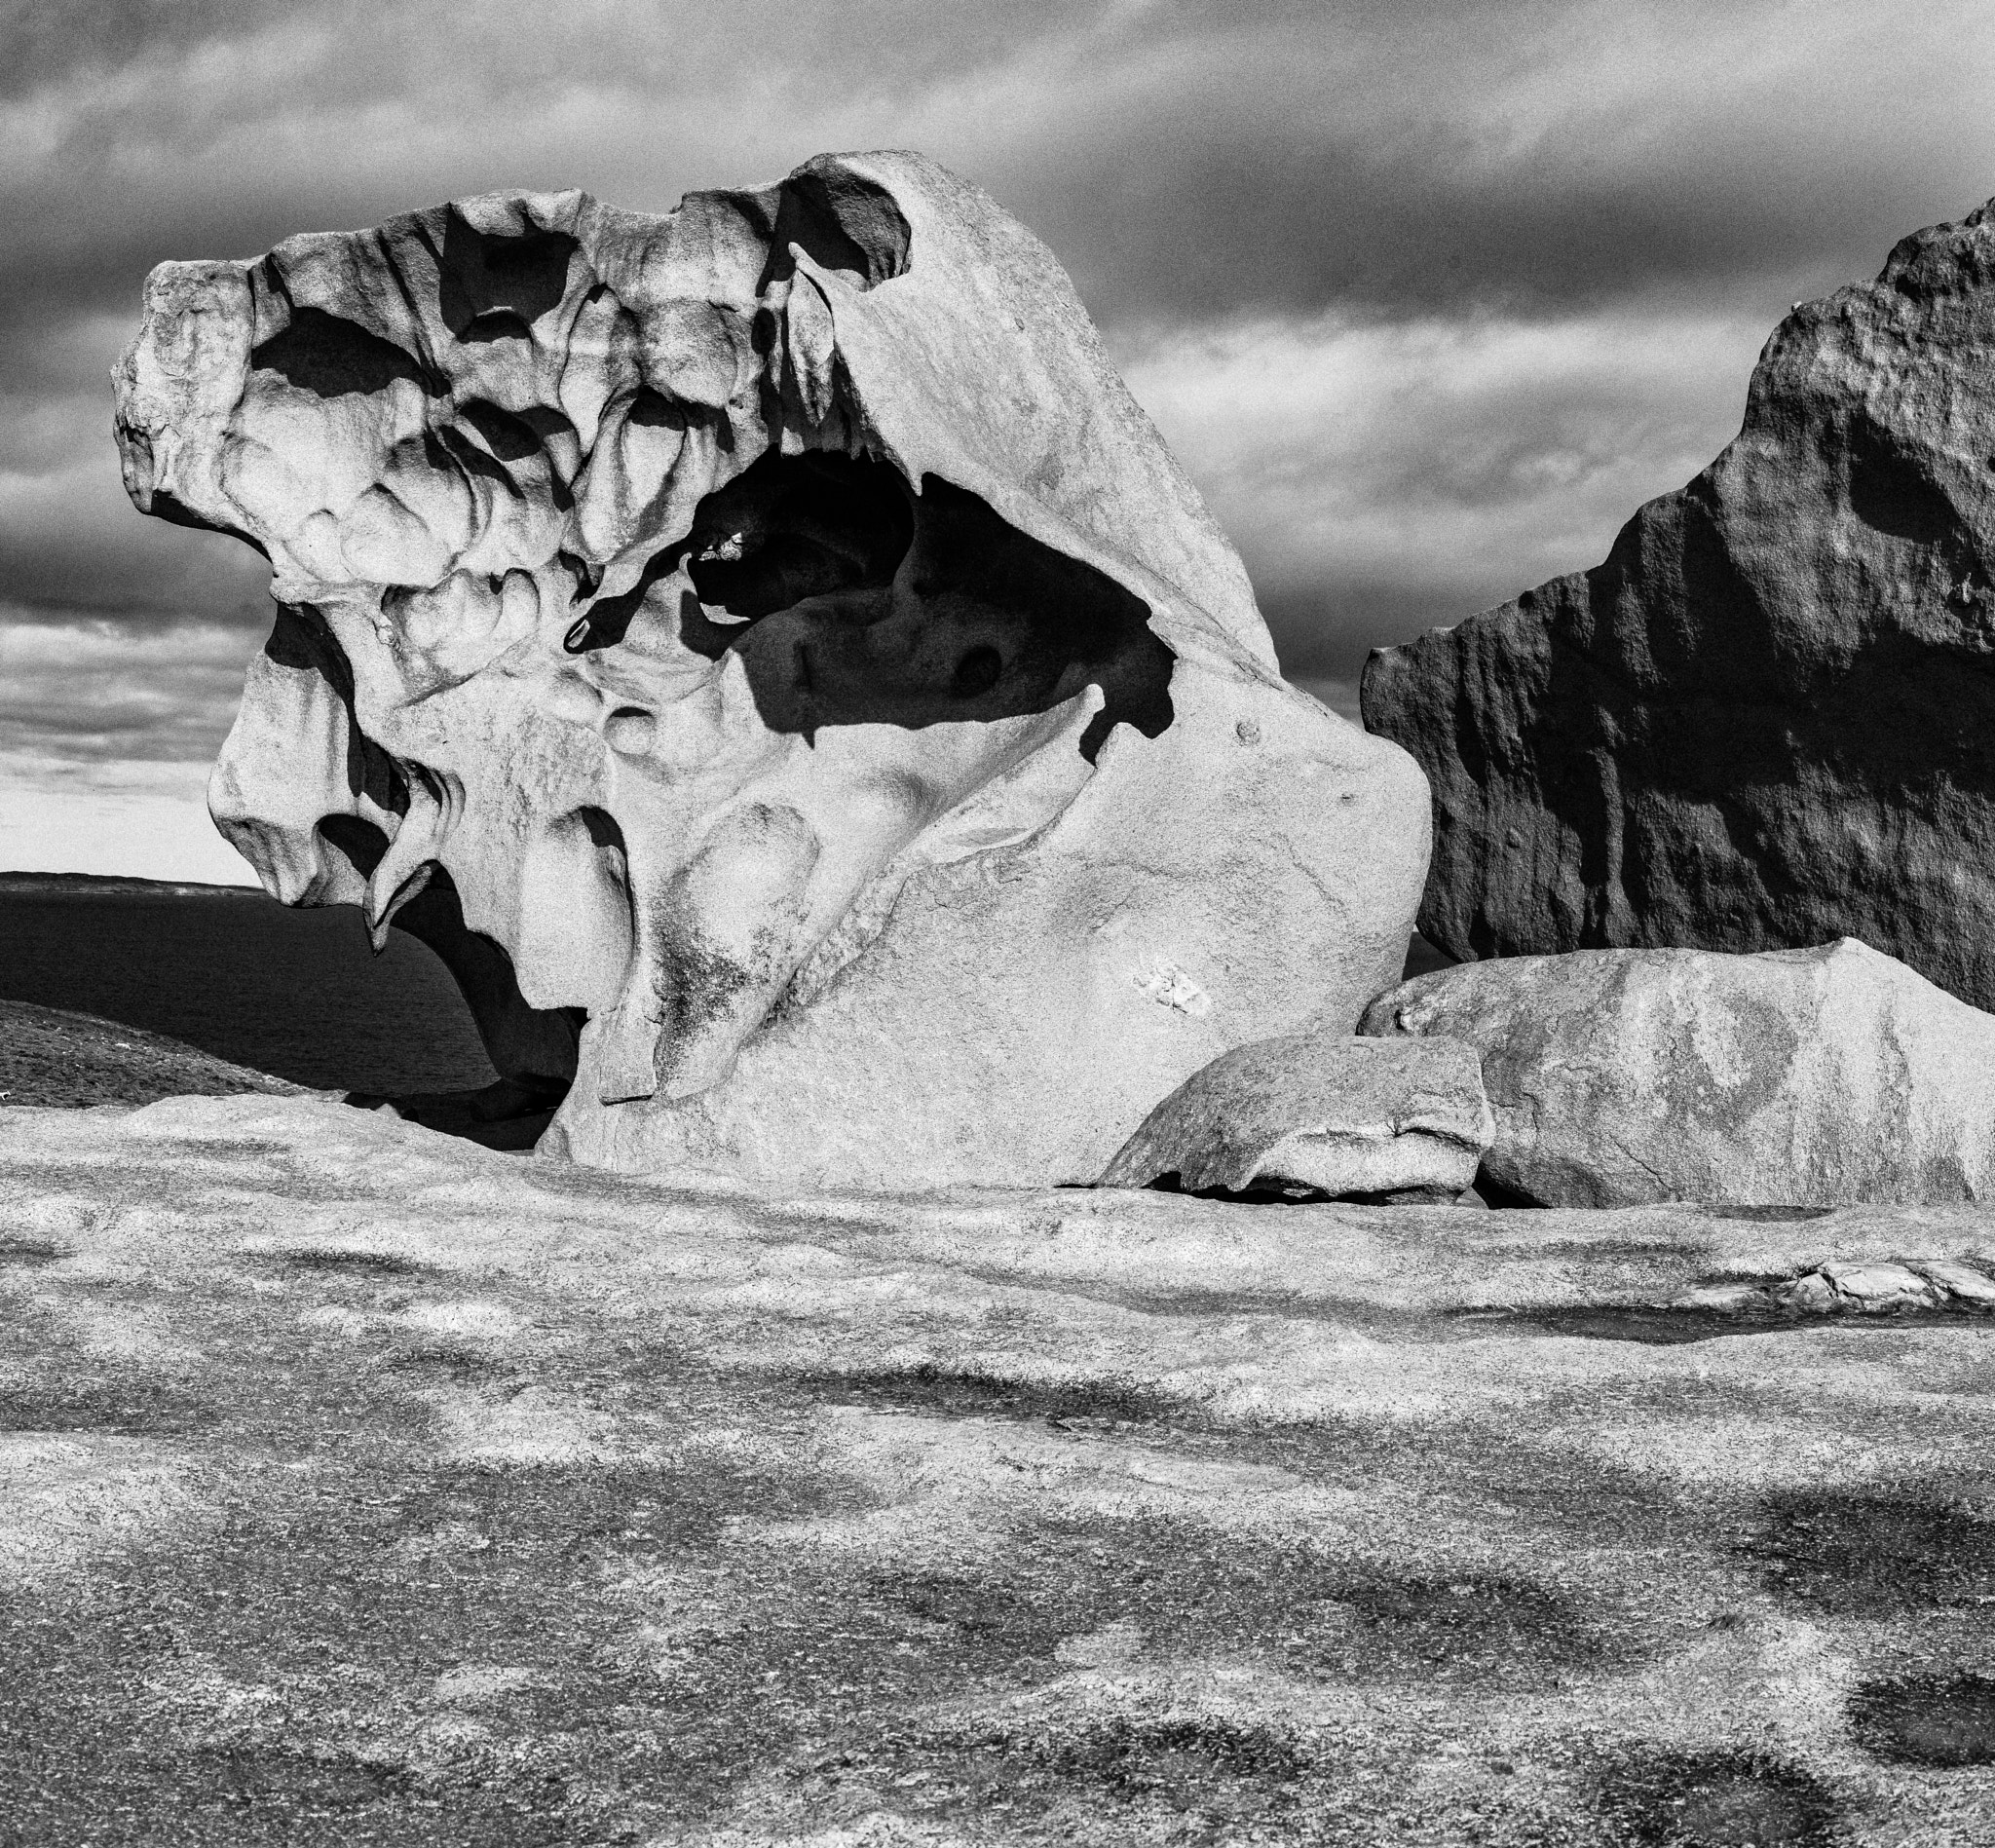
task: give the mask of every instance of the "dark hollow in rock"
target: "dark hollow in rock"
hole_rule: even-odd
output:
[[[914,495],[890,463],[837,453],[772,453],[700,501],[686,539],[655,555],[633,589],[591,605],[569,631],[568,649],[580,653],[619,643],[656,585],[683,564],[697,595],[683,598],[680,640],[711,660],[732,649],[742,658],[760,715],[771,730],[811,736],[822,726],[885,723],[916,729],[943,722],[991,721],[1051,710],[1091,679],[1107,700],[1081,740],[1090,762],[1117,721],[1156,737],[1171,722],[1172,653],[1149,629],[1146,605],[1108,576],[1010,527],[978,496],[930,474]]]
[[[1798,1490],[1771,1496],[1763,1503],[1752,1530],[1741,1541],[1741,1552],[1762,1562],[1766,1588],[1785,1601],[1852,1616],[1877,1616],[1995,1597],[1995,1525],[1958,1506],[1906,1493],[1844,1493],[1826,1490]]]
[[[1631,1755],[1613,1762],[1600,1777],[1596,1790],[1600,1809],[1625,1832],[1618,1838],[1641,1848],[1817,1848],[1834,1839],[1840,1810],[1826,1787],[1800,1769],[1750,1752],[1715,1752],[1704,1754]]]
[[[533,322],[563,300],[570,262],[581,246],[576,239],[564,232],[532,227],[510,236],[477,230],[453,207],[447,210],[438,265],[438,306],[443,322],[457,338],[473,340],[528,336]]]
[[[1873,1755],[1895,1762],[1946,1767],[1995,1763],[1995,1678],[1972,1673],[1948,1678],[1931,1677],[1870,1681],[1859,1688],[1848,1705],[1852,1729],[1860,1744]]]
[[[889,585],[915,536],[915,511],[899,472],[890,464],[869,458],[814,452],[790,457],[772,451],[699,504],[688,539],[666,555],[685,560],[701,603],[737,622],[750,622],[811,598]]]
[[[407,351],[359,324],[310,305],[292,307],[288,325],[258,344],[250,354],[251,368],[278,373],[291,385],[323,399],[383,392],[398,378],[426,388],[428,381],[422,365]]]

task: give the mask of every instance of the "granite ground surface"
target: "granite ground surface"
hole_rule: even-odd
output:
[[[0,1111],[0,1841],[24,1844],[321,1843],[1995,1843],[1995,1219],[1971,1209],[1749,1213],[1234,1206],[1165,1194],[1069,1191],[776,1200],[615,1178],[481,1149],[319,1099],[233,1096],[122,1109]]]

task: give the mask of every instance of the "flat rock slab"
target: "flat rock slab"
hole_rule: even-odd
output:
[[[1168,1178],[1185,1192],[1328,1199],[1384,1195],[1451,1201],[1471,1186],[1495,1131],[1475,1045],[1439,1037],[1374,1038],[1306,1033],[1261,1040],[1227,1052],[1201,1069],[1153,1110],[1102,1173],[1098,1186],[1142,1188]]]
[[[1995,1221],[1964,1206],[1725,1217],[1680,1205],[1605,1212],[1241,1206],[1156,1193],[1067,1191],[780,1199],[693,1190],[503,1155],[320,1100],[234,1097],[122,1110],[0,1112],[0,1833],[26,1842],[1394,1843],[1987,1842],[1995,1810],[1995,1449],[1988,1436]]]

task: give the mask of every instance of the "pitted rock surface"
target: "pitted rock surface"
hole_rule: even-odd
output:
[[[1152,1112],[1099,1178],[1101,1187],[1144,1188],[1168,1179],[1184,1191],[1299,1197],[1412,1196],[1451,1200],[1470,1187],[1494,1132],[1475,1047],[1440,1038],[1372,1039],[1303,1034],[1263,1041],[1230,1051],[1197,1073]]]
[[[1395,973],[1425,868],[1429,805],[1412,760],[1283,684],[1241,563],[1110,367],[1068,280],[1045,248],[979,193],[917,155],[819,158],[773,186],[693,195],[664,218],[619,211],[579,193],[483,196],[351,234],[293,237],[259,261],[162,265],[116,384],[126,481],[141,510],[240,535],[269,555],[280,614],[209,788],[212,812],[272,891],[290,904],[361,904],[374,930],[410,928],[452,965],[501,1073],[537,1090],[574,1078],[546,1145],[597,1165],[861,1185],[1091,1180],[1156,1100],[1220,1051],[1318,1018],[1338,1033]]]
[[[1995,1276],[1990,1219],[1976,1208],[1859,1208],[1783,1219],[1666,1205],[1605,1212],[1234,1205],[1150,1192],[1063,1190],[769,1199],[520,1161],[327,1102],[239,1097],[119,1111],[0,1111],[0,1754],[7,1830],[23,1841],[495,1845],[579,1840],[1142,1845],[1171,1840],[1624,1848],[1632,1841],[1982,1844],[1995,1797],[1985,1689],[1995,1531],[1985,1309],[1957,1297],[1886,1310],[1892,1277]],[[1809,1278],[1866,1279],[1843,1306],[1809,1306]]]
[[[1903,240],[1876,281],[1798,307],[1773,333],[1750,379],[1742,433],[1697,479],[1637,511],[1600,567],[1557,579],[1464,622],[1373,656],[1362,686],[1365,723],[1417,756],[1433,783],[1437,840],[1418,928],[1455,958],[1547,954],[1591,947],[1686,947],[1750,953],[1856,936],[1979,1007],[1995,1003],[1995,216],[1986,208]]]
[[[1469,963],[1418,977],[1380,997],[1365,1010],[1362,1034],[1446,1037],[1477,1047],[1496,1127],[1481,1172],[1501,1193],[1547,1205],[1600,1207],[1670,1199],[1754,1205],[1985,1201],[1995,1195],[1995,1018],[1951,997],[1893,959],[1849,939],[1813,949],[1744,956],[1689,951],[1590,951]]]

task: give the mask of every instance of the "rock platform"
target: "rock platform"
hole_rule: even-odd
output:
[[[0,1838],[26,1842],[546,1843],[1985,1843],[1995,1839],[1994,1219],[1969,1206],[1721,1215],[1690,1205],[1482,1213],[1454,1207],[1242,1206],[1160,1193],[1069,1190],[775,1199],[511,1158],[321,1099],[241,1096],[82,1111],[0,1111]]]

